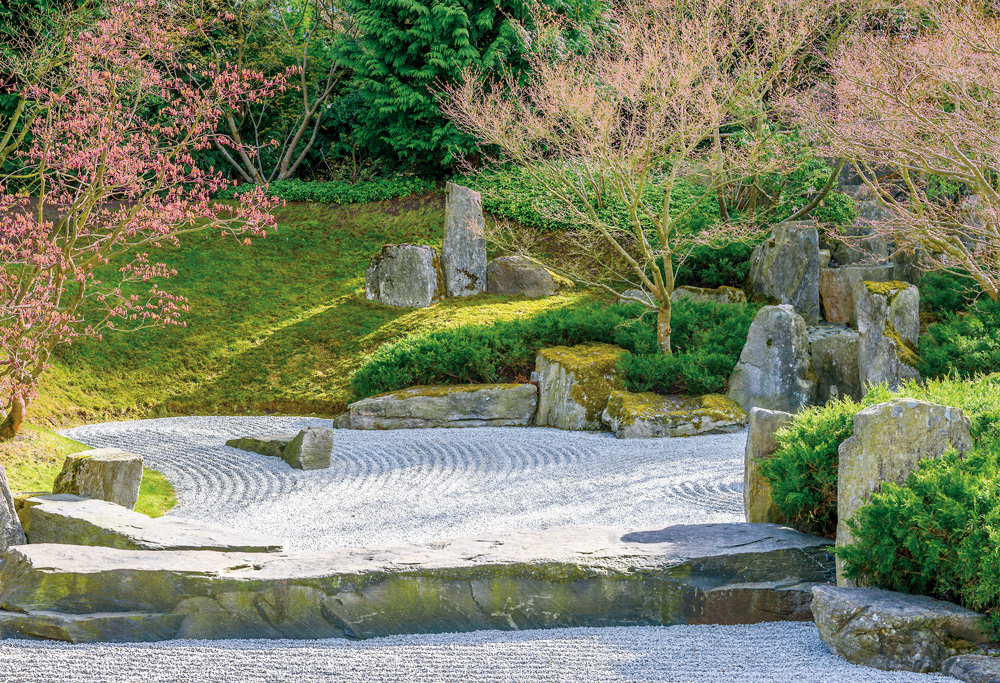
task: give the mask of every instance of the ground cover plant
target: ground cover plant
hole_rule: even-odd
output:
[[[1000,375],[978,376],[974,382],[955,379],[930,379],[923,384],[911,383],[894,392],[883,386],[876,386],[858,403],[847,400],[833,402],[821,407],[810,407],[797,414],[791,424],[775,434],[780,448],[761,462],[762,474],[771,486],[771,497],[779,511],[787,517],[789,524],[803,531],[833,538],[837,524],[837,466],[839,445],[853,433],[853,415],[862,409],[898,397],[906,397],[961,408],[970,419],[973,438],[977,440],[985,438],[997,431],[1000,420]]]
[[[311,202],[335,204],[369,203],[405,197],[415,194],[422,194],[435,188],[433,182],[414,176],[396,176],[353,183],[346,181],[318,181],[284,180],[275,181],[268,184],[265,191],[268,196],[292,202]],[[245,184],[233,188],[229,188],[218,193],[217,197],[221,199],[232,199],[235,195],[252,190],[252,185]]]
[[[736,363],[757,307],[682,301],[676,305],[675,332],[676,352],[669,357],[659,353],[654,316],[640,304],[610,304],[597,302],[541,312],[531,316],[484,325],[469,325],[412,336],[379,349],[351,376],[352,397],[361,398],[417,385],[480,383],[527,380],[541,348],[593,342],[615,344],[628,351],[617,366],[628,390],[668,393],[706,393],[723,391]]]

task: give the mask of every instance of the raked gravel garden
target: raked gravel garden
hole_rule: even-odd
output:
[[[147,464],[164,472],[176,487],[178,502],[171,515],[221,523],[239,530],[271,533],[285,539],[289,550],[316,550],[344,546],[369,546],[465,536],[484,531],[550,527],[569,524],[653,528],[686,523],[741,522],[744,432],[677,439],[617,440],[611,435],[532,428],[431,429],[364,432],[339,429],[330,469],[298,471],[276,459],[227,447],[225,441],[241,434],[291,431],[329,421],[293,418],[188,417],[95,424],[67,430],[66,435],[94,447],[116,446],[142,455]],[[936,675],[881,671],[853,665],[830,653],[812,623],[768,623],[759,625],[642,627],[394,636],[363,641],[171,641],[153,644],[65,644],[31,641],[5,641],[0,647],[0,678],[6,681],[327,681],[568,681],[815,682],[901,683],[950,679]]]

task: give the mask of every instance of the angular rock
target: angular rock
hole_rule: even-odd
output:
[[[428,246],[409,244],[394,245],[388,244],[383,246],[381,254],[372,258],[366,271],[365,278],[366,298],[392,307],[427,307],[441,300],[444,295],[444,286],[437,250]]]
[[[835,334],[821,336],[811,341],[810,352],[812,367],[817,379],[816,402],[821,405],[833,400],[849,397],[858,402],[864,394],[860,379],[859,358],[860,335],[852,330],[844,329]]]
[[[729,383],[728,396],[748,412],[753,406],[795,413],[813,402],[816,386],[816,378],[810,364],[808,335],[805,320],[788,304],[777,306],[766,306],[759,311],[750,328],[747,340]]]
[[[485,224],[482,210],[480,193],[449,182],[446,186],[445,221],[443,242],[441,254],[441,267],[447,297],[460,297],[483,293],[487,286],[487,263],[486,246],[483,234]]]
[[[105,501],[62,494],[35,497],[27,500],[19,514],[30,543],[53,543],[88,546],[100,546],[129,550],[208,550],[220,552],[246,552],[263,553],[281,551],[282,540],[264,535],[244,533],[225,526],[168,516],[153,518]]]
[[[914,250],[898,250],[893,256],[893,273],[892,280],[905,282],[914,285],[918,284],[929,266],[927,262],[927,253],[922,249]]]
[[[297,436],[291,433],[286,435],[266,435],[242,437],[226,441],[227,446],[268,456],[277,457],[282,457],[283,449]]]
[[[725,396],[717,395],[707,395],[688,399],[660,396],[653,393],[633,393],[625,391],[612,391],[601,419],[620,438],[645,438],[678,437],[710,433],[726,433],[740,430],[746,425],[747,415],[740,407]]]
[[[0,553],[12,546],[23,544],[27,542],[20,522],[17,513],[15,500],[11,492],[4,467],[0,463]]]
[[[532,423],[538,403],[538,390],[533,384],[489,384],[485,385],[436,386],[416,387],[364,399],[349,405],[347,416],[338,426],[355,429],[399,429],[447,427],[528,426]]]
[[[685,299],[697,302],[735,304],[742,304],[747,302],[745,291],[733,287],[721,286],[717,288],[704,288],[689,286],[682,286],[675,289],[671,295],[671,301],[677,301]]]
[[[329,428],[317,427],[308,427],[300,432],[282,451],[282,457],[291,467],[304,470],[322,469],[330,466],[333,443],[333,430]]]
[[[970,654],[952,656],[945,660],[942,666],[942,673],[967,683],[1000,683],[1000,657]]]
[[[175,632],[155,631],[162,638],[257,638],[380,637],[394,634],[456,632],[477,630],[673,624],[731,624],[810,619],[811,587],[831,579],[833,569],[828,542],[773,525],[720,524],[677,526],[655,531],[573,527],[382,548],[348,549],[298,555],[170,551],[158,552],[35,543],[10,549],[0,563],[0,604],[8,612],[0,617],[4,630],[30,627],[38,612],[57,613],[63,619],[92,619],[110,611],[125,620],[137,613],[155,618],[165,614],[184,615]],[[91,640],[105,640],[97,626],[86,637]]]
[[[819,288],[824,318],[827,322],[839,324],[851,324],[854,319],[858,296],[864,281],[887,282],[892,280],[893,268],[891,264],[870,266],[858,265],[823,269],[819,276]]]
[[[535,419],[536,425],[571,430],[599,430],[603,428],[602,415],[612,391],[624,389],[621,380],[615,375],[615,366],[620,356],[625,352],[619,347],[606,344],[586,344],[573,347],[556,347],[544,349],[537,355],[535,374],[539,389],[538,409]]]
[[[917,352],[919,336],[919,293],[916,287],[901,282],[874,283],[865,281],[859,291],[856,316],[859,335],[859,375],[862,386],[866,387],[870,384],[886,384],[891,388],[897,388],[908,380],[921,378],[915,366],[919,359]]]
[[[554,275],[545,268],[522,256],[510,256],[493,259],[487,266],[487,290],[490,294],[520,296],[531,298],[538,298],[552,296],[558,293],[560,289],[572,286],[571,282],[565,278]]]
[[[901,486],[923,458],[937,458],[952,448],[962,452],[971,447],[970,422],[961,409],[905,398],[899,398],[866,408],[855,415],[853,421],[853,435],[840,444],[838,452],[837,546],[845,546],[854,542],[847,523],[859,508],[869,502],[872,494],[887,480]],[[850,585],[838,560],[838,586]]]
[[[783,524],[787,521],[784,515],[780,513],[772,501],[770,486],[762,476],[760,461],[772,455],[779,447],[774,435],[777,431],[791,422],[794,417],[791,413],[754,407],[749,411],[749,426],[745,451],[743,494],[746,521],[750,523],[768,523]]]
[[[105,448],[85,451],[67,456],[62,469],[53,486],[53,493],[63,493],[113,502],[129,509],[133,509],[138,498],[143,472],[143,462],[141,456],[112,448]]]
[[[782,304],[791,304],[808,324],[815,324],[819,318],[819,240],[816,225],[808,222],[777,224],[770,238],[755,248],[751,258],[749,281],[752,293]]]
[[[954,604],[930,598],[874,589],[848,588],[820,585],[813,588],[812,610],[821,637],[834,653],[855,664],[893,671],[939,672],[944,661],[957,654],[975,649],[976,645],[987,642],[982,615]]]

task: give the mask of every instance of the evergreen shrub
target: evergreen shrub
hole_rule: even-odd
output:
[[[271,182],[267,187],[267,194],[287,201],[338,204],[364,203],[389,200],[429,191],[435,188],[434,183],[418,177],[400,176],[401,177],[381,178],[353,184],[346,181],[312,182],[293,179]],[[218,193],[219,199],[231,199],[238,193],[246,192],[256,187],[251,184],[244,184]]]
[[[640,304],[610,305],[598,303],[547,311],[529,317],[485,325],[467,325],[416,335],[378,349],[351,377],[352,396],[358,399],[415,385],[486,383],[526,379],[531,373],[538,352],[546,347],[596,343],[616,344],[629,352],[618,364],[628,390],[701,393],[724,390],[757,309],[753,306],[679,301],[673,308],[673,357],[658,355],[654,314]],[[645,374],[650,367],[658,374],[653,382]]]

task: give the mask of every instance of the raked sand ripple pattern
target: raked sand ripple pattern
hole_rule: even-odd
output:
[[[262,417],[197,417],[97,424],[68,430],[65,434],[94,447],[116,447],[140,454],[148,465],[164,472],[178,490],[179,504],[171,514],[223,523],[243,530],[266,532],[284,538],[290,551],[416,542],[519,529],[569,525],[619,526],[655,529],[679,523],[741,522],[744,433],[660,440],[619,440],[610,435],[532,428],[449,429],[378,431],[337,430],[331,468],[313,471],[293,470],[280,460],[226,447],[225,441],[236,436],[293,432],[310,425],[330,425],[327,420]]]

